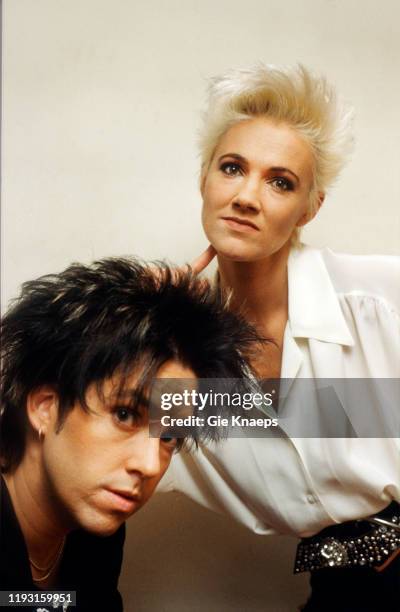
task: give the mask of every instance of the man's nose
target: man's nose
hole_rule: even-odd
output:
[[[243,212],[250,212],[254,213],[259,212],[261,208],[260,197],[260,189],[259,178],[252,176],[248,176],[241,181],[240,186],[232,202],[233,209]]]
[[[144,428],[132,439],[132,444],[126,466],[127,467],[127,471],[140,473],[141,476],[145,478],[150,478],[159,475],[161,472],[160,443],[160,439],[155,437],[149,437],[149,428]]]

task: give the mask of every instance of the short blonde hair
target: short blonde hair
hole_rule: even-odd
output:
[[[317,76],[301,65],[280,68],[260,63],[251,68],[232,70],[210,81],[208,108],[203,117],[203,125],[200,133],[201,173],[203,178],[212,160],[215,150],[222,135],[233,125],[241,121],[262,116],[285,122],[297,129],[310,145],[314,155],[314,182],[310,195],[310,212],[317,204],[319,191],[325,193],[335,180],[345,164],[352,149],[353,141],[352,127],[353,109],[338,98],[333,87],[326,82],[325,78]]]

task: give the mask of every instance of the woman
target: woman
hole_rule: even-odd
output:
[[[385,438],[366,429],[357,398],[349,405],[352,437],[344,437],[339,428],[317,437],[298,427],[305,406],[299,406],[301,379],[395,379],[400,377],[400,337],[399,260],[389,257],[338,255],[328,250],[312,249],[299,243],[299,230],[318,213],[328,189],[338,175],[352,146],[352,112],[339,102],[331,86],[304,68],[282,69],[260,65],[252,69],[230,72],[212,82],[209,105],[201,135],[203,218],[205,232],[218,257],[220,289],[232,292],[231,308],[240,309],[271,340],[253,365],[261,378],[291,379],[284,406],[285,416],[293,418],[295,424],[289,433],[282,423],[280,434],[268,439],[230,439],[222,444],[202,446],[198,451],[174,458],[169,487],[183,491],[207,507],[230,514],[259,534],[286,533],[303,537],[294,571],[311,571],[312,594],[304,610],[315,611],[398,610],[400,598],[400,537],[395,521],[400,521],[400,448],[396,430]],[[308,422],[318,420],[320,414],[309,409]]]

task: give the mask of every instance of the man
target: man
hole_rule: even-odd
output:
[[[2,320],[1,429],[1,466],[0,591],[31,591],[30,602],[35,610],[43,608],[43,590],[76,591],[77,610],[122,610],[122,604],[117,585],[121,565],[125,521],[148,500],[183,441],[168,437],[150,437],[147,403],[150,381],[155,378],[242,377],[247,371],[243,356],[256,338],[249,326],[224,309],[207,284],[187,273],[147,267],[134,260],[109,258],[91,266],[73,265],[60,274],[47,276],[24,284],[21,296]]]

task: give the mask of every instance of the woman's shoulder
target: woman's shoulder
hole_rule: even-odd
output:
[[[337,293],[355,296],[362,298],[372,298],[385,303],[400,314],[400,257],[389,255],[358,255],[338,253],[326,248],[320,251],[323,260],[333,285]]]

